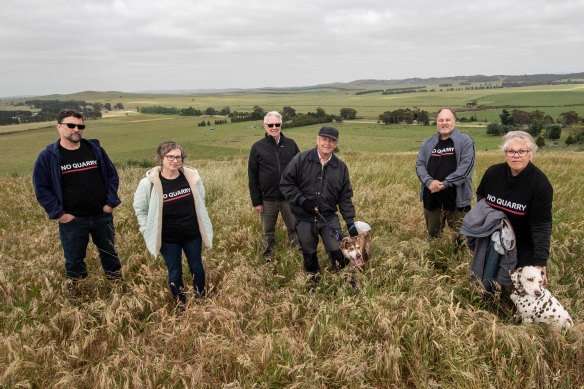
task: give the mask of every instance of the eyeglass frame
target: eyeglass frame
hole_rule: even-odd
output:
[[[523,157],[529,154],[531,151],[527,149],[514,150],[512,149],[505,149],[504,151],[506,156],[511,157],[517,155],[521,157]]]
[[[281,128],[282,124],[283,123],[263,123],[269,128],[273,128],[275,126],[277,128]]]
[[[167,161],[172,162],[176,161],[179,162],[183,162],[184,158],[184,156],[183,155],[179,156],[170,155],[166,154],[165,156],[164,154],[164,159],[165,157]]]

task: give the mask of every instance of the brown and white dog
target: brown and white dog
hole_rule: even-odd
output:
[[[365,260],[370,257],[371,239],[369,231],[365,231],[356,236],[352,237],[346,237],[342,239],[339,245],[344,257],[351,261],[361,270]]]
[[[553,324],[560,330],[564,328],[569,328],[573,326],[573,322],[569,314],[557,299],[543,285],[543,271],[537,267],[531,266],[526,266],[509,271],[511,279],[515,289],[511,295],[511,299],[517,307],[517,312],[514,317],[520,318],[526,323],[542,323]]]

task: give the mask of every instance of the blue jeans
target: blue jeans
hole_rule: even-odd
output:
[[[102,215],[89,217],[76,217],[68,223],[63,223],[59,222],[59,230],[61,242],[64,252],[65,259],[66,277],[75,279],[87,277],[87,268],[84,261],[90,234],[93,242],[98,249],[102,267],[108,279],[117,279],[121,278],[121,264],[114,246],[115,234],[112,213],[103,213]]]
[[[205,296],[205,272],[203,266],[201,257],[202,243],[202,239],[200,236],[192,240],[181,244],[173,243],[168,243],[162,242],[160,252],[163,257],[168,270],[168,275],[169,285],[174,297],[184,299],[183,289],[184,289],[182,266],[182,251],[184,250],[189,268],[193,278],[193,284],[194,292],[200,296]]]

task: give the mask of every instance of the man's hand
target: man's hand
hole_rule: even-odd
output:
[[[61,223],[67,223],[73,220],[75,217],[74,215],[65,213],[58,219]]]
[[[255,211],[259,213],[259,214],[263,213],[264,207],[263,209],[263,205],[258,205],[253,207]]]
[[[442,182],[437,180],[433,180],[429,186],[428,189],[429,189],[431,193],[436,193],[444,189],[443,183]]]
[[[360,235],[354,223],[349,224],[351,225],[347,224],[347,226],[349,234],[352,237]]]
[[[103,212],[107,213],[111,213],[113,212],[113,208],[112,207],[108,205],[104,205],[103,208]]]
[[[309,214],[310,215],[314,215],[318,211],[317,206],[317,202],[314,200],[306,199],[302,204],[301,206],[305,213]]]
[[[542,266],[535,266],[543,272],[543,284],[546,285],[548,284],[547,273],[546,267]]]

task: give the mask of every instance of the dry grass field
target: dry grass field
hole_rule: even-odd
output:
[[[207,207],[215,229],[214,249],[202,252],[207,275],[208,297],[201,301],[189,300],[185,313],[176,316],[166,281],[166,269],[161,258],[154,259],[147,253],[132,208],[133,193],[145,169],[131,168],[120,169],[122,206],[115,210],[116,244],[123,263],[124,280],[111,285],[103,276],[95,248],[88,250],[89,277],[82,283],[83,296],[69,297],[64,287],[64,264],[55,221],[50,221],[35,200],[30,176],[0,179],[0,294],[0,387],[77,388],[156,388],[160,387],[239,388],[571,388],[584,387],[584,333],[578,328],[561,333],[547,326],[512,324],[510,308],[480,299],[466,281],[471,252],[455,249],[455,233],[448,229],[440,240],[430,244],[426,236],[414,167],[415,153],[381,154],[340,153],[350,169],[358,218],[372,225],[373,254],[363,273],[355,274],[362,289],[357,293],[346,280],[349,270],[336,274],[326,271],[316,289],[308,287],[299,254],[289,251],[280,223],[275,261],[266,264],[261,260],[261,225],[248,200],[246,159],[192,161],[188,164],[198,167],[207,189]],[[536,155],[535,163],[547,174],[554,187],[552,254],[549,266],[550,288],[580,325],[584,320],[584,251],[583,154],[546,152]],[[503,160],[497,152],[480,152],[474,178],[476,186],[487,166]],[[327,261],[321,255],[321,265],[326,269]]]

